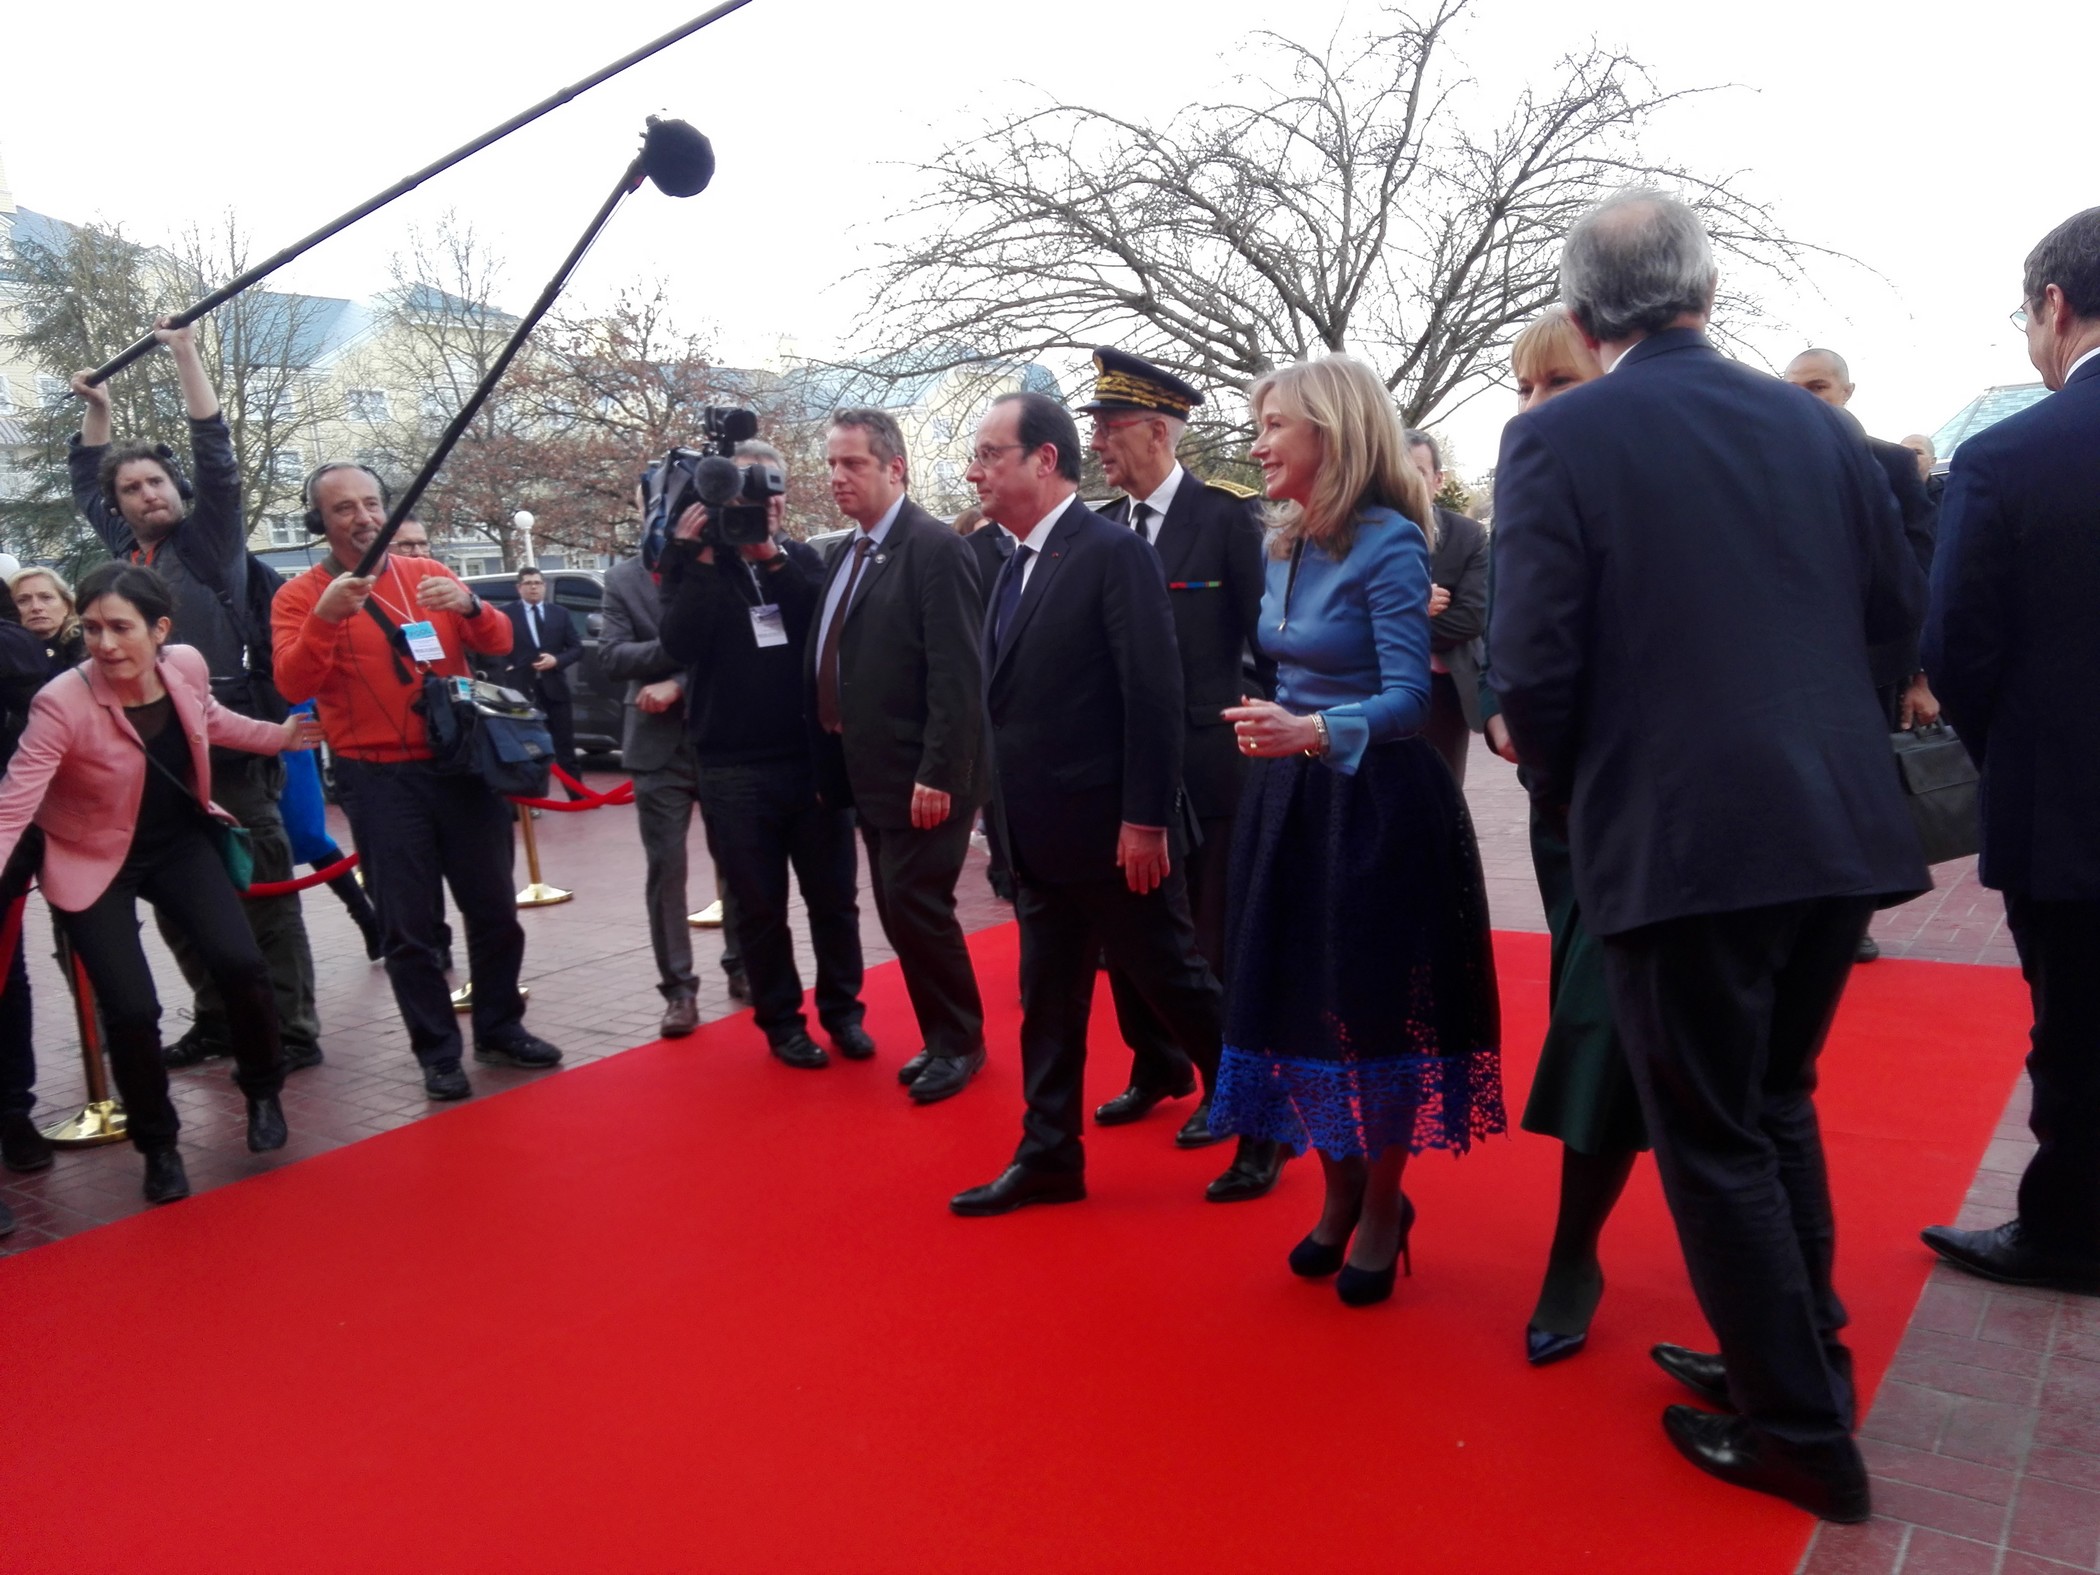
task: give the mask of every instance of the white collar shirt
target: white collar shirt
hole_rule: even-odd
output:
[[[1048,543],[1056,522],[1072,503],[1074,494],[1067,494],[1024,536],[1018,537],[1019,545],[1030,550],[1022,566],[1022,583],[1024,591],[1028,580]]]
[[[862,530],[856,526],[856,534],[841,543],[839,571],[832,577],[816,628],[820,642],[829,629],[837,607],[854,575],[854,569],[851,560],[863,535],[870,545],[864,558],[871,559],[879,552],[887,535],[901,512],[906,494],[901,494],[873,526]],[[864,578],[866,571],[865,561],[860,572]]]
[[[1148,542],[1156,546],[1162,524],[1185,475],[1184,469],[1177,461],[1160,485],[1146,498],[1132,501],[1131,515],[1134,519],[1136,506],[1141,502],[1149,511],[1143,529],[1143,535]]]

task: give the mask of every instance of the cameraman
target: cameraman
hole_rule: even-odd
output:
[[[112,445],[111,401],[107,388],[76,372],[71,387],[86,402],[82,425],[69,447],[69,469],[75,504],[114,557],[155,568],[172,592],[173,640],[196,648],[206,661],[214,698],[236,712],[276,723],[287,714],[269,678],[269,632],[250,608],[248,558],[239,473],[228,428],[189,327],[170,328],[165,318],[154,336],[171,351],[189,420],[193,487],[177,473],[168,450],[136,439]],[[243,902],[244,915],[268,965],[288,1070],[320,1063],[312,958],[297,894]],[[293,873],[292,851],[277,802],[286,770],[278,757],[214,748],[210,757],[215,800],[251,832],[256,882],[286,881]],[[190,940],[157,915],[161,931],[195,993],[194,1026],[162,1053],[166,1064],[177,1068],[231,1053],[226,1011]]]
[[[862,965],[851,814],[819,803],[802,708],[804,651],[814,617],[824,565],[812,548],[778,534],[785,501],[777,491],[767,502],[721,509],[719,521],[700,503],[683,509],[661,559],[664,612],[659,636],[666,654],[686,667],[687,722],[698,764],[699,796],[709,842],[737,907],[737,937],[759,1024],[774,1055],[789,1066],[815,1069],[830,1061],[808,1032],[788,922],[788,871],[792,864],[805,904],[817,963],[816,1004],[819,1021],[842,1056],[871,1058],[876,1048],[862,1025]],[[725,517],[764,508],[764,539],[733,548],[723,543]],[[746,441],[735,450],[739,462],[779,465],[781,456],[768,445]]]

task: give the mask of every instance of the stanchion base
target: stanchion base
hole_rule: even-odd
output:
[[[471,979],[450,995],[451,1003],[455,1012],[465,1013],[471,1011],[473,1004],[473,988]],[[519,993],[521,1000],[529,1000],[531,991],[529,986],[519,986]]]
[[[127,1117],[121,1105],[112,1099],[87,1103],[74,1116],[42,1129],[43,1136],[55,1146],[69,1148],[98,1146],[124,1141],[126,1135]]]
[[[516,905],[521,908],[554,905],[572,900],[573,892],[534,881],[517,894]]]
[[[724,905],[719,899],[699,911],[688,915],[688,925],[694,928],[721,928],[725,921]]]

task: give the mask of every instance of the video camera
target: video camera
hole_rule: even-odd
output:
[[[732,457],[737,444],[757,435],[757,417],[750,409],[706,406],[700,411],[707,448],[675,448],[645,472],[643,483],[644,513],[642,552],[645,564],[653,570],[660,560],[665,542],[687,508],[696,503],[707,506],[707,522],[699,538],[703,546],[733,548],[761,543],[770,537],[770,500],[785,493],[785,479],[779,467],[763,463],[738,464]]]

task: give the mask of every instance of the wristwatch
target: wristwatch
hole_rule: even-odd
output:
[[[478,617],[484,609],[485,604],[478,594],[470,590],[469,595],[470,599],[468,607],[460,616],[470,619]]]

